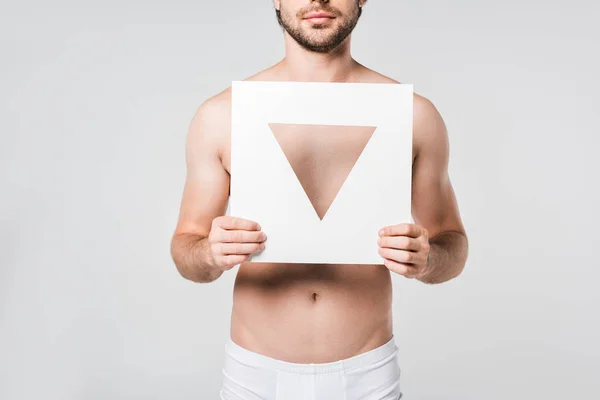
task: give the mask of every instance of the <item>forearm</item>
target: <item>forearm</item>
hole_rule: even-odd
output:
[[[465,235],[459,232],[453,231],[444,231],[429,239],[430,249],[428,265],[423,276],[418,278],[422,282],[430,284],[442,283],[458,276],[462,271],[466,262],[468,251],[468,241]]]
[[[185,278],[194,282],[205,283],[214,281],[222,275],[223,271],[212,265],[212,260],[210,254],[210,250],[207,238],[199,235],[187,234],[178,234],[173,237],[171,244],[171,255],[179,273]]]

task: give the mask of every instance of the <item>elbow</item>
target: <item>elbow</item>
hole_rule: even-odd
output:
[[[173,257],[173,261],[177,271],[180,276],[186,280],[196,283],[209,283],[214,281],[219,278],[221,274],[214,273],[209,270],[196,265],[190,264],[181,260],[179,260],[175,257]]]
[[[463,241],[462,245],[460,248],[460,256],[458,260],[458,266],[456,270],[455,276],[453,278],[460,276],[463,272],[465,268],[468,257],[468,240],[467,235],[463,233],[464,238]]]
[[[200,261],[201,257],[195,255],[197,244],[203,238],[184,234],[175,234],[171,240],[170,249],[170,254],[177,271],[182,278],[195,283],[209,283],[219,278],[222,273],[206,266]]]

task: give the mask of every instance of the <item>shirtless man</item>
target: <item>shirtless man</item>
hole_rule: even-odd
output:
[[[412,212],[415,224],[405,223],[383,227],[378,242],[382,263],[377,265],[294,264],[248,262],[252,254],[268,246],[267,233],[261,230],[259,221],[251,221],[239,216],[225,216],[228,201],[230,177],[230,127],[231,87],[201,103],[190,124],[186,145],[187,173],[178,223],[172,241],[172,256],[179,272],[184,278],[197,282],[212,282],[239,264],[234,286],[230,338],[227,342],[221,399],[324,400],[346,399],[389,400],[401,399],[400,374],[392,329],[392,297],[391,272],[429,284],[443,283],[459,275],[466,263],[468,243],[448,173],[449,145],[445,124],[433,104],[422,96],[414,94]],[[259,81],[294,81],[400,83],[358,64],[350,55],[350,37],[367,0],[274,0],[277,18],[284,31],[286,56],[281,61],[247,79]],[[314,189],[329,197],[328,186],[318,185]],[[297,154],[292,157],[324,157],[317,151],[313,154]],[[342,151],[331,162],[347,162]],[[308,149],[311,143],[304,143],[296,149]]]

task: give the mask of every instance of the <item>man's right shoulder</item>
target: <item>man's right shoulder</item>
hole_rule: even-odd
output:
[[[197,107],[189,127],[188,135],[188,139],[190,146],[195,146],[201,138],[205,143],[211,143],[220,154],[226,148],[231,128],[231,87],[228,88],[208,98]]]
[[[222,124],[228,122],[231,114],[231,86],[224,90],[210,97],[200,104],[196,111],[195,116],[201,118],[207,122],[218,123]]]
[[[228,148],[231,128],[231,87],[228,88],[210,97],[200,104],[195,111],[188,130],[186,142],[187,142],[188,156],[191,157],[199,151],[207,152],[212,152],[222,158]]]
[[[204,131],[203,135],[211,135],[216,138],[220,138],[225,139],[229,137],[231,129],[232,85],[218,93],[210,97],[200,104],[196,110],[192,122],[192,132]],[[272,67],[258,72],[253,75],[242,80],[244,81],[279,80],[272,74]]]
[[[222,91],[210,97],[200,104],[195,113],[194,120],[199,120],[208,125],[214,128],[220,128],[229,132],[231,124],[232,85]],[[244,81],[252,81],[275,80],[270,73],[271,69],[266,69],[257,73],[242,80]]]

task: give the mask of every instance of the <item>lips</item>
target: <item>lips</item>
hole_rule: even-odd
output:
[[[328,13],[324,12],[311,12],[304,17],[304,19],[318,19],[327,18],[331,19],[335,17],[334,16]]]

